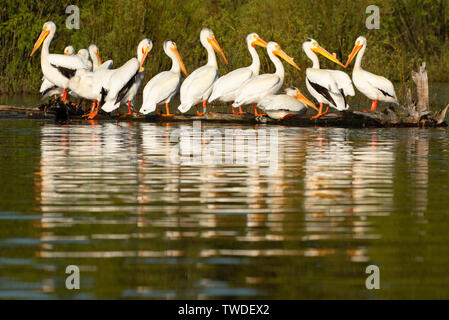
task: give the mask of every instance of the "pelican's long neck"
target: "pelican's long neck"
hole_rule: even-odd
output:
[[[309,49],[305,50],[305,52],[308,57],[312,62],[313,63],[312,68],[316,69],[320,69],[320,65],[318,57],[311,49]]]
[[[99,62],[98,58],[96,54],[97,53],[92,50],[89,50],[90,57],[92,60],[93,64],[93,68],[95,69],[99,67]]]
[[[270,50],[268,53],[270,59],[273,63],[275,66],[275,74],[279,76],[283,82],[284,76],[284,68],[282,63],[279,58],[274,55]]]
[[[252,63],[249,67],[249,68],[253,73],[254,75],[258,75],[260,70],[260,59],[256,50],[251,44],[248,44],[248,49],[252,58]]]
[[[208,56],[208,60],[207,65],[215,67],[218,69],[218,66],[215,53],[213,48],[211,44],[207,43],[207,44],[203,46],[206,48]]]
[[[54,36],[54,32],[50,32],[50,33],[43,42],[42,44],[41,59],[41,63],[43,60],[47,60],[47,58],[49,54],[49,47],[50,43],[52,40]]]
[[[355,64],[355,68],[361,68],[361,65],[362,59],[366,49],[366,44],[365,44],[358,53],[356,59]]]
[[[175,54],[171,53],[169,56],[172,60],[172,66],[170,71],[175,73],[177,74],[181,74],[181,69],[180,64],[178,60],[178,59]]]

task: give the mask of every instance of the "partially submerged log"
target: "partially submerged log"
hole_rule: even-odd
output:
[[[417,88],[416,100],[413,100],[411,89],[407,92],[405,105],[395,108],[388,105],[383,111],[367,112],[354,111],[332,112],[317,119],[311,119],[312,114],[291,116],[281,120],[275,120],[268,118],[256,118],[251,114],[236,115],[229,113],[215,113],[198,116],[191,114],[178,114],[172,117],[165,117],[155,114],[146,116],[137,114],[118,116],[114,113],[106,114],[100,111],[95,120],[141,121],[150,122],[190,122],[196,120],[207,122],[236,123],[244,124],[259,123],[276,124],[305,127],[316,126],[326,126],[352,128],[377,127],[432,127],[447,126],[445,119],[449,104],[441,111],[435,112],[430,112],[429,99],[428,79],[425,62],[423,63],[416,72],[412,72],[412,76]],[[83,112],[72,104],[65,104],[58,100],[52,100],[37,107],[32,108],[0,106],[0,114],[20,115],[35,118],[45,119],[52,115],[58,121],[83,121],[88,119],[82,117]]]

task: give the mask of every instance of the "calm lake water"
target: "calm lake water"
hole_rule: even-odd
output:
[[[387,129],[291,128],[279,126],[239,126],[198,123],[160,125],[151,123],[81,122],[58,124],[53,122],[3,117],[0,121],[0,226],[0,298],[40,298],[44,299],[109,298],[207,299],[220,298],[295,299],[345,298],[358,299],[423,298],[449,298],[449,132],[445,129]],[[79,265],[81,275],[80,290],[68,291],[65,286],[67,265]],[[372,263],[380,268],[380,290],[367,290],[365,268]],[[242,146],[235,141],[225,145],[226,138],[249,135]],[[194,138],[177,139],[181,131]],[[189,163],[187,156],[193,149],[194,156]],[[250,156],[236,161],[239,155]]]

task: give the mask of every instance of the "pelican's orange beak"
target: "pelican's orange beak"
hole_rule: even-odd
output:
[[[348,59],[344,67],[346,68],[351,62],[352,61],[363,46],[359,44],[358,40],[354,47],[351,53],[348,57]]]
[[[222,50],[214,36],[211,38],[207,38],[208,41],[212,46],[215,50],[221,54],[226,64],[228,64],[228,62],[224,54],[223,50]]]
[[[32,51],[30,55],[31,57],[35,52],[39,47],[40,47],[42,43],[49,34],[50,32],[50,30],[47,30],[45,26],[41,33],[39,37],[35,43]]]
[[[102,61],[99,55],[99,50],[96,50],[95,54],[98,60],[98,65],[101,66],[102,65]]]
[[[273,55],[274,54],[280,57],[290,64],[296,68],[301,71],[300,67],[295,63],[293,58],[288,55],[278,46],[277,45],[276,50],[273,51]]]
[[[296,90],[296,95],[293,97],[303,102],[307,105],[311,107],[317,111],[319,111],[319,110],[315,105],[315,104],[308,99],[298,90]]]
[[[266,48],[267,44],[262,38],[258,37],[256,40],[251,43],[252,47],[255,47],[255,45],[262,46],[260,47]]]
[[[177,49],[176,43],[175,45],[174,43],[174,48],[171,48],[171,51],[174,52],[180,64],[181,69],[184,73],[186,76],[187,78],[188,74],[186,70],[185,66],[179,53]]]
[[[329,53],[328,51],[321,47],[322,46],[317,45],[317,47],[311,49],[312,51],[320,54],[332,61],[343,67],[345,67],[336,57],[335,53],[333,54]]]
[[[148,54],[150,49],[148,45],[145,49],[143,47],[142,50],[142,54],[143,54],[142,58],[140,62],[139,72],[142,72],[144,70],[143,65]]]

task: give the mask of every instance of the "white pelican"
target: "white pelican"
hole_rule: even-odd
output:
[[[299,70],[301,70],[296,64],[293,59],[284,52],[276,42],[269,42],[266,47],[269,57],[275,66],[275,73],[259,75],[249,80],[241,87],[233,104],[233,107],[239,107],[246,104],[254,104],[254,115],[259,116],[264,115],[257,112],[256,104],[260,102],[265,96],[275,94],[279,91],[283,84],[284,78],[284,68],[282,63],[277,57],[277,55]]]
[[[155,111],[157,105],[165,103],[166,110],[166,114],[160,114],[163,116],[172,116],[169,111],[169,104],[172,98],[178,91],[181,81],[181,69],[187,77],[187,72],[178,50],[175,42],[170,40],[166,40],[163,45],[163,49],[167,56],[171,58],[172,62],[172,68],[168,71],[161,72],[152,78],[146,85],[143,91],[143,103],[139,113],[146,114]]]
[[[63,88],[63,93],[62,102],[67,101],[67,90],[69,79],[74,76],[78,69],[86,69],[88,68],[80,57],[76,55],[72,56],[60,54],[49,54],[49,45],[55,34],[56,30],[56,26],[51,20],[43,25],[43,29],[38,39],[35,44],[30,56],[32,56],[41,45],[42,43],[41,62],[41,66],[44,76],[51,82],[57,86]]]
[[[228,63],[226,58],[215,37],[213,32],[209,29],[205,28],[201,30],[200,37],[200,42],[207,51],[208,55],[208,60],[207,64],[193,71],[183,82],[180,89],[180,99],[181,103],[178,109],[183,113],[187,112],[193,106],[201,102],[203,103],[203,111],[201,114],[197,109],[197,115],[204,115],[206,112],[206,102],[212,91],[212,87],[219,75],[217,62],[214,49],[221,54],[226,64]]]
[[[288,116],[298,114],[302,114],[306,113],[307,106],[313,107],[318,112],[318,108],[308,99],[300,92],[298,88],[294,87],[290,87],[285,90],[286,94],[274,95],[267,95],[256,105],[260,108],[265,111],[270,118],[277,119],[283,119]]]
[[[86,66],[88,66],[89,71],[92,71],[93,65],[91,61],[89,59],[89,51],[86,49],[80,49],[77,53],[78,56],[81,57],[82,60]]]
[[[111,76],[106,87],[103,87],[106,93],[105,99],[105,103],[101,108],[106,112],[110,112],[119,108],[121,101],[127,101],[129,114],[131,114],[131,102],[135,95],[142,81],[144,74],[144,70],[143,65],[148,54],[153,46],[152,41],[148,39],[144,39],[139,44],[137,50],[137,58],[133,58],[127,61],[124,65],[119,68],[114,70],[114,72]],[[94,114],[98,113],[98,110]]]
[[[346,101],[346,95],[354,96],[355,92],[350,78],[347,74],[341,71],[324,69],[320,69],[319,60],[315,53],[319,53],[334,62],[344,67],[344,65],[332,54],[331,54],[323,48],[314,39],[309,39],[303,43],[303,49],[307,56],[312,60],[313,64],[312,68],[307,68],[306,73],[306,86],[310,94],[320,103],[319,113],[311,119],[317,118],[327,113],[329,105],[340,111],[347,110],[349,106]],[[325,112],[323,112],[323,104],[327,104],[328,106]]]
[[[366,49],[367,41],[365,37],[361,36],[356,39],[354,48],[349,56],[345,66],[346,68],[351,62],[355,56],[357,56],[352,75],[352,79],[356,88],[372,101],[371,111],[375,111],[379,100],[381,101],[394,103],[399,105],[393,84],[387,79],[381,76],[376,75],[362,69],[361,65],[362,59]]]
[[[260,66],[260,60],[255,47],[257,45],[266,48],[267,43],[255,33],[252,33],[247,36],[246,40],[248,49],[252,58],[252,63],[250,66],[234,70],[221,77],[214,83],[212,92],[208,101],[210,103],[217,99],[223,102],[234,102],[241,87],[245,82],[259,74]],[[235,112],[232,106],[232,110],[234,114],[240,114],[244,113],[239,105],[239,112]]]
[[[43,76],[42,79],[43,81],[40,88],[39,92],[41,93],[42,99],[44,99],[51,96],[56,95],[62,94],[62,90],[63,89],[59,88]],[[64,55],[74,55],[74,50],[73,46],[69,45],[64,50]]]

